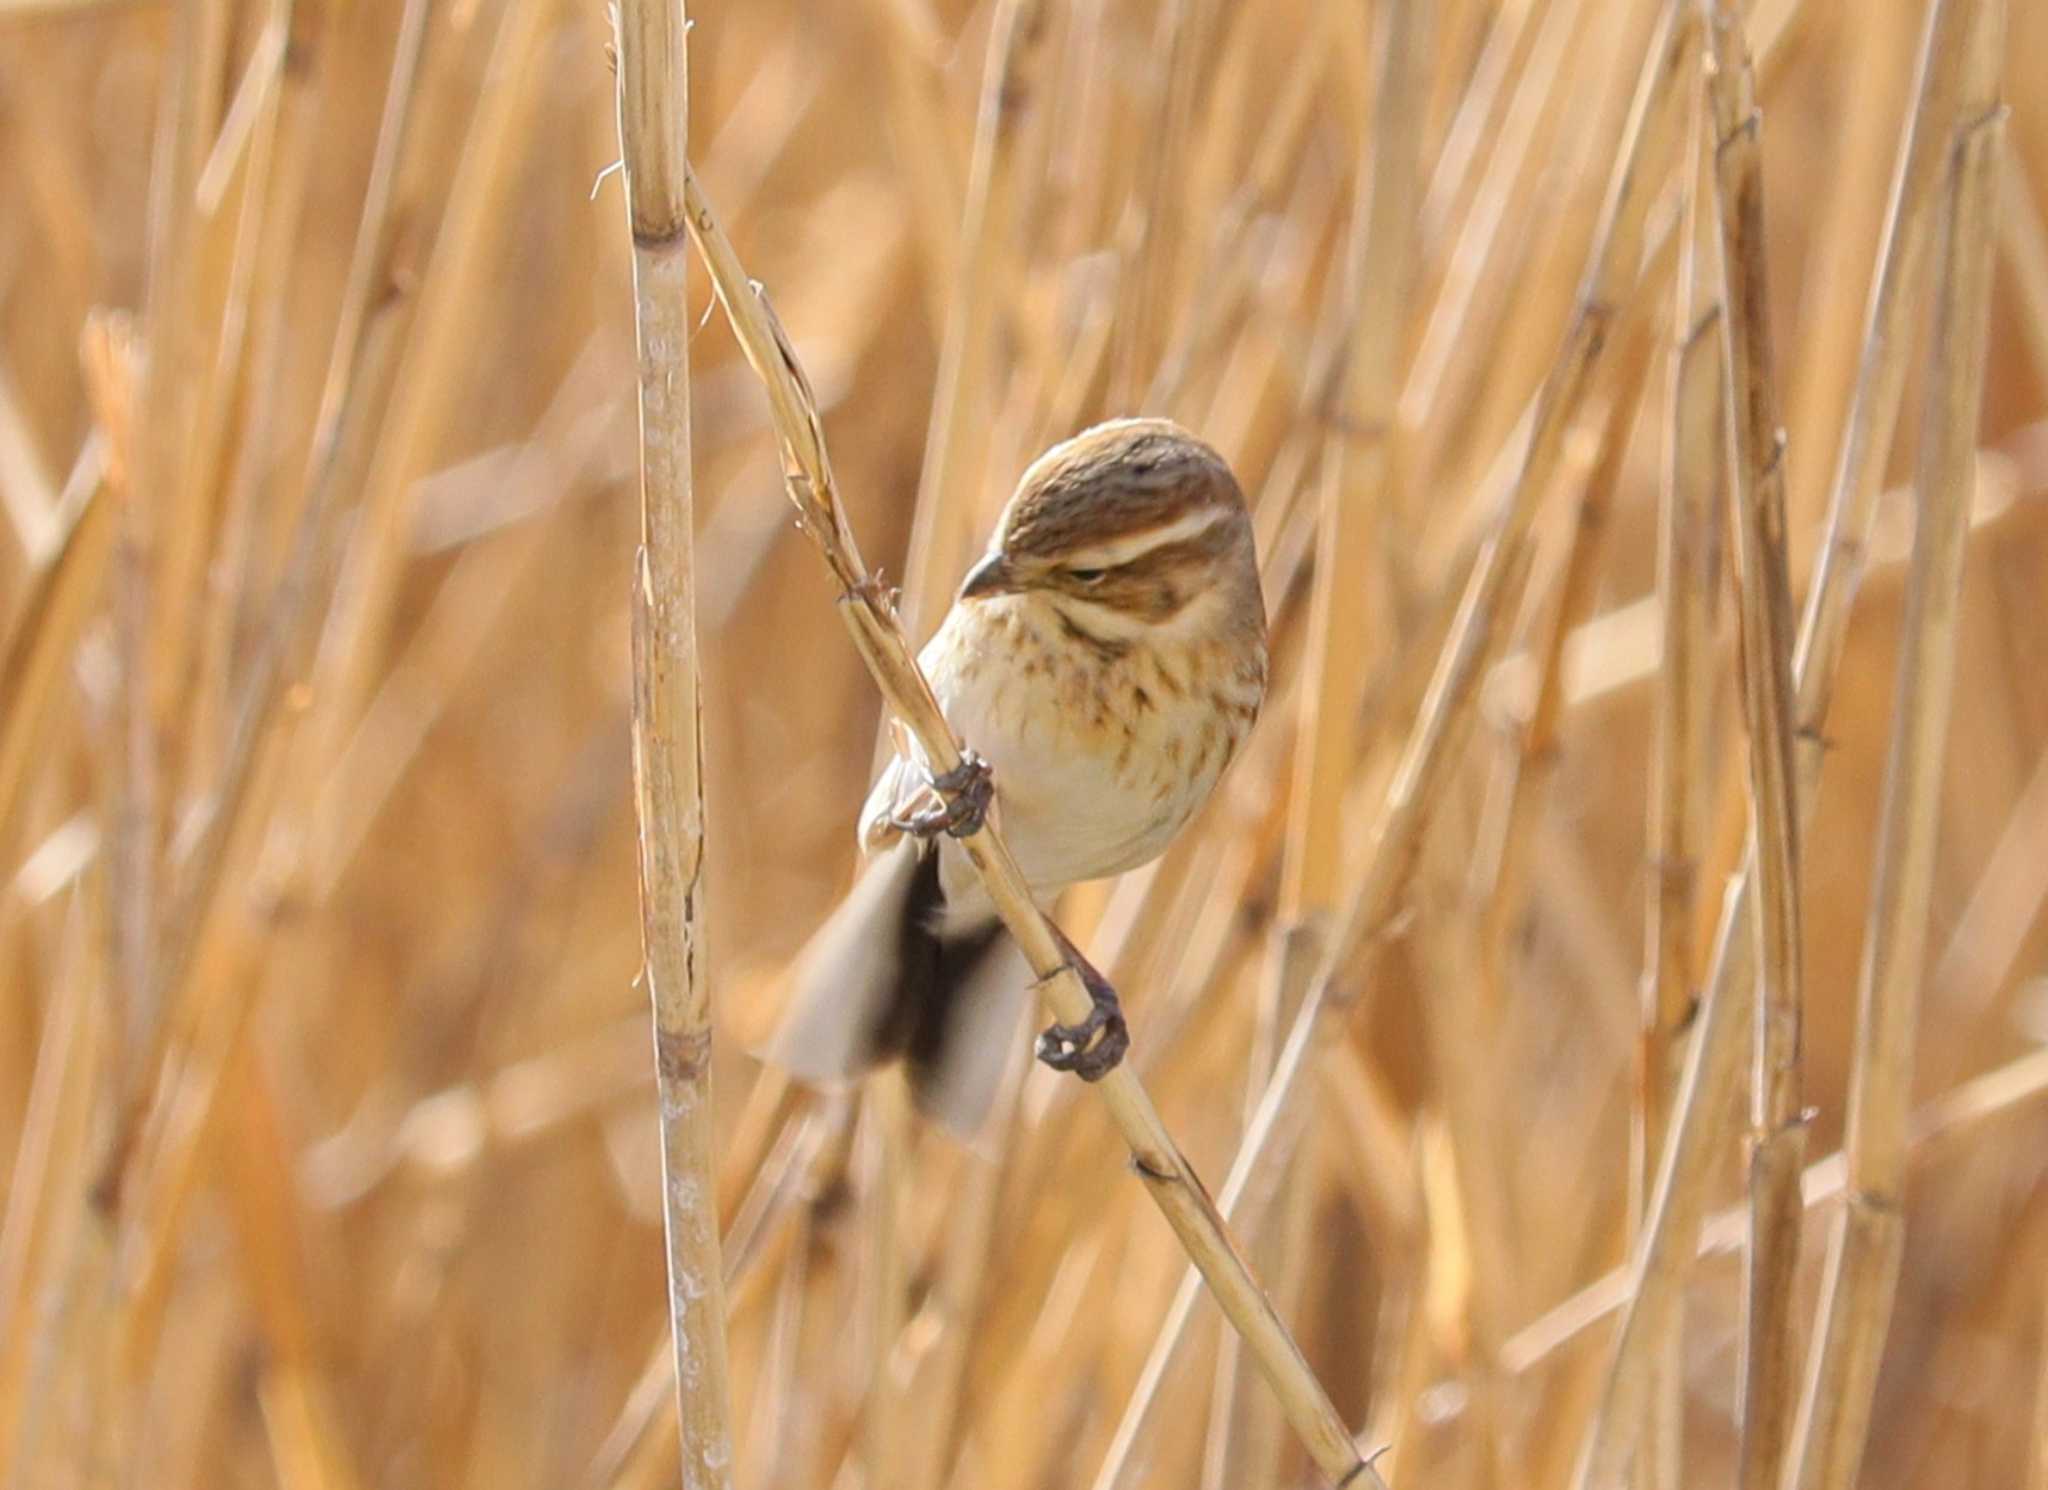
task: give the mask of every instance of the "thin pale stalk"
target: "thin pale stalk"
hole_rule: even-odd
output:
[[[1542,175],[1526,170],[1510,185],[1514,197],[1497,233],[1509,251],[1498,259],[1482,290],[1479,316],[1468,321],[1438,394],[1440,414],[1455,410],[1458,418],[1434,420],[1438,429],[1465,428],[1484,437],[1476,440],[1437,440],[1429,452],[1436,476],[1465,486],[1478,472],[1476,456],[1517,421],[1527,388],[1540,382],[1554,357],[1553,316],[1570,310],[1572,278],[1564,266],[1584,263],[1598,231],[1611,165],[1605,142],[1629,120],[1636,93],[1634,61],[1654,46],[1661,23],[1657,6],[1634,5],[1612,14],[1606,26],[1575,29],[1569,46],[1578,71],[1569,91],[1555,95],[1543,127],[1555,129]],[[1642,187],[1650,205],[1668,201],[1673,149]],[[1580,117],[1591,127],[1564,129],[1556,121]],[[1654,214],[1666,224],[1676,215],[1665,209]]]
[[[315,709],[308,742],[318,758],[333,758],[358,720],[372,692],[394,616],[411,527],[411,504],[419,475],[455,407],[463,385],[461,358],[470,341],[476,298],[490,282],[484,262],[507,215],[518,163],[545,92],[535,81],[557,12],[553,0],[508,7],[499,23],[477,107],[451,178],[403,358],[363,480],[355,523],[329,611],[312,684]]]
[[[934,323],[943,323],[948,310],[940,295],[953,278],[953,264],[958,252],[963,173],[955,139],[946,132],[939,81],[945,42],[933,29],[928,11],[894,0],[868,0],[888,74],[888,121],[897,153],[923,259],[926,307]]]
[[[1254,1015],[1254,1028],[1247,1050],[1244,1118],[1249,1121],[1270,1071],[1281,1029],[1303,999],[1319,958],[1326,925],[1299,920],[1283,927],[1271,942]],[[1260,1423],[1261,1405],[1252,1400],[1239,1366],[1241,1354],[1233,1337],[1218,1340],[1202,1480],[1205,1490],[1237,1484],[1262,1482],[1271,1477],[1271,1465],[1258,1463],[1255,1446],[1267,1443]],[[1272,1178],[1289,1196],[1289,1208],[1249,1233],[1262,1267],[1270,1271],[1288,1248],[1294,1198],[1297,1194],[1296,1155],[1291,1152]]]
[[[1141,408],[1173,408],[1192,379],[1200,356],[1241,323],[1256,279],[1253,256],[1247,252],[1247,228],[1255,216],[1269,209],[1298,167],[1331,54],[1313,33],[1293,55],[1280,93],[1265,120],[1262,133],[1240,186],[1222,206],[1205,250],[1201,296],[1187,308],[1176,325],[1151,384],[1141,398]],[[1319,8],[1318,19],[1327,18],[1330,6]]]
[[[119,1239],[127,1305],[123,1326],[123,1358],[140,1364],[152,1361],[161,1339],[181,1248],[181,1228],[209,1152],[222,1102],[239,1043],[249,1028],[261,951],[262,910],[275,890],[256,851],[279,785],[282,758],[295,738],[289,724],[272,736],[255,763],[249,793],[251,812],[236,822],[236,837],[223,852],[230,862],[247,867],[233,882],[244,894],[218,896],[206,908],[207,924],[192,931],[193,956],[186,996],[165,1021],[178,1021],[177,1044],[159,1079],[164,1087],[132,1154],[116,1149],[116,1156],[132,1160],[125,1206],[133,1221]]]
[[[764,385],[784,456],[787,484],[804,530],[819,551],[840,593],[840,608],[858,649],[891,708],[915,736],[936,775],[959,767],[963,748],[945,719],[915,659],[885,590],[860,560],[827,459],[814,396],[765,296],[746,274],[694,176],[685,175],[689,224],[745,355]],[[1096,1085],[1133,1155],[1133,1168],[1247,1342],[1321,1471],[1334,1484],[1377,1481],[1293,1340],[1247,1268],[1215,1205],[1161,1121],[1128,1061]],[[994,829],[986,826],[958,841],[1039,981],[1035,986],[1051,1013],[1060,1021],[1080,1021],[1094,1004],[1068,961],[1051,924],[1034,904],[1011,852]]]
[[[1472,875],[1445,864],[1445,879],[1470,879],[1476,933],[1458,929],[1442,944],[1444,995],[1431,1000],[1424,1016],[1452,1153],[1470,1277],[1461,1327],[1472,1335],[1471,1379],[1481,1407],[1474,1435],[1485,1440],[1482,1461],[1495,1484],[1505,1475],[1497,1362],[1504,1322],[1521,1306],[1513,1291],[1521,1270],[1514,1261],[1525,1241],[1517,1217],[1509,1149],[1500,1142],[1503,1113],[1493,1098],[1501,1079],[1500,1042],[1493,1037],[1510,1011],[1516,924],[1530,905],[1532,866],[1542,861],[1540,825],[1557,762],[1564,691],[1563,643],[1591,608],[1617,482],[1636,421],[1633,392],[1641,386],[1657,336],[1647,304],[1637,302],[1619,329],[1612,399],[1587,468],[1582,460],[1576,511],[1563,538],[1568,548],[1539,644],[1537,696],[1495,770],[1487,809],[1497,820],[1494,843]]]
[[[95,433],[82,451],[71,482],[79,494],[76,504],[65,506],[76,515],[30,575],[15,624],[0,655],[0,697],[8,701],[0,716],[0,845],[11,843],[36,765],[50,743],[46,727],[59,696],[63,669],[99,599],[114,540],[115,511],[104,482],[108,446],[104,433]]]
[[[907,1241],[907,1191],[910,1183],[913,1117],[907,1087],[893,1069],[861,1090],[862,1134],[867,1182],[860,1214],[862,1265],[860,1271],[859,1329],[849,1335],[861,1343],[854,1354],[863,1361],[867,1390],[860,1437],[868,1482],[879,1485],[904,1482],[911,1436],[908,1380],[898,1368],[899,1350],[907,1318],[910,1263]]]
[[[809,1290],[808,1258],[811,1246],[811,1218],[807,1212],[799,1220],[789,1259],[777,1278],[773,1317],[766,1350],[758,1371],[746,1447],[748,1460],[760,1477],[760,1484],[803,1484],[802,1468],[795,1463],[799,1435],[796,1429],[803,1396],[799,1390],[799,1351]]]
[[[149,273],[144,320],[132,338],[125,325],[89,329],[88,358],[99,357],[123,387],[125,443],[108,468],[108,499],[115,512],[110,572],[111,608],[119,682],[113,737],[115,766],[107,805],[109,978],[118,1013],[109,1029],[111,1079],[118,1102],[147,1075],[139,1048],[142,1034],[152,1026],[162,975],[156,943],[160,857],[159,740],[148,672],[156,532],[154,502],[167,504],[184,420],[176,406],[185,389],[170,367],[183,296],[178,293],[189,210],[189,176],[180,170],[182,140],[191,132],[201,6],[181,6],[174,29],[177,76],[162,87],[152,156]],[[96,1203],[111,1211],[118,1201],[118,1165],[108,1162],[96,1187]]]
[[[2048,752],[2038,757],[2030,779],[2018,797],[1996,845],[1969,894],[1928,977],[1929,997],[1952,997],[1960,994],[1982,998],[2010,982],[2044,903],[2048,905],[2048,859],[2039,853],[2039,844],[2048,841]],[[1952,1080],[1959,1067],[1953,1055],[1936,1067]]]
[[[691,1484],[732,1485],[731,1401],[727,1372],[723,1270],[720,1262],[712,1080],[713,1034],[704,932],[704,798],[702,728],[696,629],[688,357],[690,329],[685,189],[687,140],[687,25],[683,0],[623,0],[618,15],[618,126],[632,255],[639,371],[641,543],[633,593],[633,752],[639,825],[643,970],[652,1008],[660,1120],[669,1307],[684,1478]]]
[[[1965,114],[1963,63],[1971,22],[1984,0],[1932,0],[1917,64],[1915,105],[1902,140],[1867,310],[1854,401],[1838,455],[1828,521],[1828,537],[1811,587],[1799,638],[1799,736],[1813,732],[1813,748],[1801,751],[1801,789],[1810,790],[1821,763],[1818,740],[1853,601],[1867,560],[1867,540],[1903,396],[1913,304],[1904,289],[1921,278],[1933,232],[1934,210],[1955,124]]]
[[[1830,167],[1814,184],[1812,242],[1829,246],[1808,257],[1797,282],[1800,354],[1785,367],[1782,386],[1787,427],[1798,431],[1804,451],[1834,450],[1840,441],[1847,413],[1868,276],[1874,267],[1864,246],[1883,209],[1890,162],[1887,146],[1896,125],[1900,89],[1911,81],[1897,76],[1910,62],[1923,4],[1887,6],[1855,15],[1840,11],[1822,21],[1834,31],[1827,44],[1840,72],[1841,106],[1831,128],[1835,141]],[[1823,515],[1830,472],[1820,460],[1803,458],[1788,475],[1787,506],[1795,590],[1809,577],[1812,555],[1801,551]]]
[[[1442,390],[1481,291],[1488,281],[1487,266],[1513,236],[1499,231],[1519,182],[1534,183],[1525,163],[1540,143],[1543,123],[1561,113],[1549,105],[1555,90],[1562,86],[1564,60],[1584,7],[1584,0],[1565,0],[1546,9],[1534,42],[1524,62],[1480,182],[1448,252],[1449,267],[1437,289],[1420,346],[1413,359],[1401,397],[1403,422],[1419,426],[1442,401]]]
[[[798,1214],[794,1224],[787,1228],[791,1248],[810,1247],[823,1216],[843,1210],[848,1188],[846,1174],[854,1131],[850,1101],[832,1103],[806,1130],[807,1142],[790,1144],[789,1167],[801,1165],[802,1173],[792,1176],[789,1210]],[[600,1490],[624,1481],[627,1465],[645,1453],[647,1444],[666,1442],[676,1420],[659,1409],[675,1380],[672,1343],[660,1338],[645,1354],[645,1362],[579,1483],[580,1490]],[[750,1194],[745,1200],[735,1200],[734,1174],[728,1173],[721,1185],[723,1209],[734,1213],[723,1238],[724,1281],[730,1298],[743,1298],[763,1247],[749,1241],[760,1228],[751,1213],[757,1209]],[[762,1169],[776,1168],[773,1154]]]
[[[1506,1294],[1500,1268],[1516,1246],[1511,1178],[1501,1165],[1503,1105],[1494,1098],[1497,1041],[1485,1036],[1498,1017],[1484,1013],[1487,997],[1478,965],[1483,952],[1467,922],[1446,919],[1419,930],[1415,942],[1433,992],[1421,1020],[1434,1109],[1418,1120],[1425,1255],[1415,1284],[1417,1309],[1429,1319],[1430,1356],[1448,1366],[1471,1393],[1471,1417],[1462,1438],[1470,1476],[1477,1490],[1493,1490],[1516,1482],[1508,1468],[1509,1418],[1497,1361]],[[1423,873],[1455,883],[1464,876],[1460,840],[1447,834],[1432,845],[1433,862]]]
[[[965,559],[980,508],[979,487],[987,446],[997,304],[1009,265],[1020,134],[1037,84],[1049,28],[1042,0],[1000,0],[994,16],[984,69],[977,127],[956,256],[956,277],[948,307],[923,456],[904,586],[905,621],[915,633],[922,617],[942,613],[947,584]]]
[[[318,1348],[319,1327],[312,1313],[320,1297],[300,1249],[301,1202],[274,1092],[244,1044],[226,1078],[238,1097],[229,1116],[237,1130],[235,1184],[229,1188],[230,1210],[254,1295],[265,1359],[257,1389],[281,1485],[318,1484],[336,1490],[359,1490],[365,1483],[338,1428],[333,1391]]]
[[[301,279],[301,224],[324,141],[320,125],[333,90],[323,90],[327,12],[320,5],[290,5],[282,48],[291,65],[280,68],[274,122],[265,125],[274,136],[274,179],[263,195],[263,216],[256,249],[243,393],[223,453],[222,535],[212,558],[216,571],[195,652],[198,680],[179,800],[188,802],[220,778],[230,728],[240,628],[250,595],[262,588],[261,533],[283,502],[272,502],[268,477],[283,428],[285,359],[293,347],[292,292]]]
[[[1999,217],[2001,243],[2024,311],[2017,319],[2038,379],[2048,382],[2048,224],[2044,224],[2039,201],[2018,149],[2006,153],[2006,185]]]
[[[144,1054],[165,997],[162,829],[164,765],[173,741],[163,713],[168,682],[159,659],[167,629],[181,623],[174,609],[165,614],[166,566],[186,546],[195,503],[184,479],[194,439],[200,385],[207,381],[201,344],[210,310],[204,271],[213,265],[223,234],[201,212],[194,189],[213,138],[224,84],[229,8],[224,0],[201,0],[178,8],[174,25],[176,69],[161,91],[152,159],[147,268],[133,447],[112,469],[110,484],[120,516],[113,560],[112,608],[120,677],[117,784],[109,811],[111,974],[122,1016],[111,1032],[113,1082],[120,1101],[136,1096],[148,1078]],[[119,1134],[96,1182],[96,1204],[118,1205]]]
[[[44,466],[36,434],[6,371],[0,368],[0,508],[18,551],[31,569],[46,554],[52,542],[58,498],[54,483]],[[7,567],[0,569],[0,575],[12,579],[12,553],[7,554]]]
[[[1341,870],[1341,815],[1328,809],[1343,796],[1358,751],[1359,709],[1373,611],[1366,595],[1391,466],[1390,445],[1415,232],[1410,209],[1419,169],[1422,16],[1412,0],[1399,0],[1380,16],[1374,142],[1361,175],[1341,322],[1350,325],[1349,344],[1330,395],[1338,426],[1327,440],[1322,466],[1322,498],[1300,735],[1297,739],[1283,884],[1282,928],[1326,917],[1334,910]]]
[[[1978,14],[1966,89],[1973,113],[1959,129],[1946,208],[1917,479],[1918,514],[1909,575],[1875,868],[1864,946],[1848,1114],[1849,1195],[1833,1236],[1815,1360],[1799,1415],[1797,1483],[1805,1490],[1845,1490],[1856,1482],[1902,1256],[1907,1133],[1917,1022],[1937,852],[1946,741],[1954,689],[1961,586],[1976,478],[1976,440],[1983,394],[2004,112],[1996,92],[2005,25],[2002,0],[1989,0]]]
[[[1014,1111],[1020,1082],[1009,1080],[997,1098],[998,1110],[993,1120],[999,1150],[970,1165],[944,1233],[938,1273],[919,1313],[938,1328],[925,1374],[931,1379],[930,1394],[918,1396],[920,1429],[913,1439],[916,1449],[907,1490],[940,1490],[957,1455],[962,1434],[963,1402],[967,1394],[969,1357],[990,1277],[997,1206],[1015,1139]]]
[[[1697,1009],[1691,929],[1700,825],[1695,807],[1704,739],[1699,716],[1706,668],[1710,598],[1703,583],[1701,555],[1716,508],[1722,427],[1718,357],[1718,306],[1697,321],[1674,352],[1673,416],[1660,517],[1659,583],[1663,646],[1657,681],[1656,755],[1652,775],[1652,894],[1646,898],[1647,915],[1636,1171],[1637,1212],[1647,1211],[1656,1160],[1668,1131],[1683,1057],[1683,1036]]]
[[[1497,851],[1486,856],[1476,896],[1481,908],[1480,952],[1493,1013],[1506,1007],[1508,981],[1507,958],[1514,939],[1512,927],[1525,906],[1539,813],[1546,800],[1545,789],[1557,763],[1565,694],[1564,646],[1569,636],[1588,618],[1594,602],[1610,514],[1636,418],[1634,395],[1646,376],[1657,335],[1645,307],[1637,303],[1616,334],[1622,342],[1612,377],[1616,393],[1601,423],[1596,451],[1582,481],[1557,592],[1535,653],[1538,681],[1534,700],[1489,788],[1498,805]],[[1469,1164],[1474,1156],[1461,1152],[1461,1160]]]
[[[1168,298],[1173,285],[1183,202],[1176,200],[1175,189],[1186,190],[1189,117],[1198,85],[1209,67],[1207,36],[1213,24],[1212,7],[1206,0],[1166,0],[1159,9],[1153,50],[1163,58],[1148,126],[1136,143],[1148,161],[1138,183],[1137,241],[1130,254],[1130,302],[1116,320],[1117,343],[1113,390],[1117,402],[1127,407],[1140,396],[1157,370]]]
[[[158,602],[152,630],[150,663],[158,712],[174,757],[190,753],[190,668],[221,524],[221,475],[247,340],[250,300],[263,224],[268,215],[280,80],[290,21],[291,0],[272,5],[198,185],[191,294],[206,320],[190,337],[194,380],[191,426],[168,496],[176,503],[164,512]],[[236,196],[224,197],[230,181],[240,184]]]
[[[62,960],[45,1011],[18,1144],[12,1155],[4,1218],[0,1223],[0,1464],[21,1464],[36,1426],[24,1420],[32,1390],[31,1367],[48,1322],[46,1301],[68,1264],[64,1260],[84,1215],[77,1184],[89,1150],[94,1089],[99,1076],[106,1021],[88,976],[93,970],[82,897],[66,928]]]
[[[1525,61],[1537,29],[1533,24],[1533,7],[1520,7],[1495,14],[1490,21],[1486,42],[1442,139],[1421,204],[1419,229],[1430,258],[1439,247],[1444,228],[1460,214],[1482,143],[1495,137],[1512,81]]]

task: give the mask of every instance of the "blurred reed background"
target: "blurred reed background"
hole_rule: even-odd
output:
[[[608,16],[594,0],[0,0],[0,1155],[0,1485],[647,1486],[677,1483],[628,747],[627,595],[637,531],[632,304],[618,183]],[[1705,32],[1637,0],[870,0],[693,4],[691,157],[814,383],[850,518],[920,639],[1028,457],[1098,416],[1169,412],[1227,452],[1256,505],[1280,668],[1264,720],[1212,809],[1157,868],[1070,896],[1060,919],[1123,989],[1141,1070],[1181,1143],[1217,1187],[1303,988],[1303,947],[1330,946],[1347,907],[1376,908],[1294,1124],[1251,1186],[1250,1252],[1326,1387],[1399,1488],[1568,1485],[1603,1403],[1625,1263],[1751,805],[1720,370],[1721,255],[1701,84]],[[1922,1010],[1909,1069],[1870,1059],[1864,1105],[1905,1113],[1903,1266],[1889,1325],[1861,1305],[1851,1333],[1885,1346],[1860,1484],[2047,1486],[2048,1028],[2048,94],[2048,8],[2011,6],[2002,156],[1985,71],[1947,44],[1921,87],[1922,3],[1762,0],[1754,8],[1770,337],[1783,466],[1790,596],[1813,589],[1902,142],[1917,110],[1925,138],[1900,207],[1920,227],[1877,369],[1904,375],[1897,439],[1876,441],[1874,526],[1840,551],[1864,563],[1823,725],[1801,712],[1801,763],[1826,762],[1800,862],[1808,1204],[1789,1315],[1803,1360],[1836,1218],[1865,941]],[[979,1156],[919,1129],[889,1082],[857,1096],[793,1092],[744,1053],[772,1024],[782,969],[848,882],[879,707],[790,514],[762,392],[715,313],[692,347],[714,991],[739,1486],[1296,1485],[1311,1470],[1203,1301],[1170,1371],[1138,1387],[1184,1263],[1086,1089],[1035,1069]],[[1737,1474],[1744,1101],[1720,1091],[1687,1168],[1708,1211],[1679,1336],[1635,1376],[1632,1485],[1720,1484]],[[1895,698],[1900,640],[1940,624],[1935,600],[1906,615],[1916,468],[1934,482],[1974,452],[1948,755],[1930,811],[1893,810],[1930,857],[1931,891],[1871,902],[1904,850],[1878,841],[1893,725],[1943,711]],[[1471,718],[1448,717],[1424,813],[1382,809],[1475,554],[1521,521]],[[1943,294],[1966,327],[1974,249],[1993,273],[1979,428],[1926,328]],[[1638,150],[1631,228],[1598,231],[1625,138]],[[1545,379],[1557,444],[1516,481]],[[1881,1152],[1857,1178],[1878,1226],[1895,1211]],[[1948,0],[1949,42],[2001,6]]]

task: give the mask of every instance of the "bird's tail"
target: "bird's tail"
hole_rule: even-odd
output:
[[[1021,1052],[1018,1027],[1032,972],[998,921],[943,937],[937,931],[942,905],[937,852],[908,839],[870,860],[849,896],[814,936],[798,960],[781,1024],[764,1054],[799,1078],[823,1084],[853,1078],[891,1059],[903,1058],[917,1108],[966,1141],[978,1136],[1008,1066]]]

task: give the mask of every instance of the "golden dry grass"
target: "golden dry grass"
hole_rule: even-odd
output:
[[[1027,457],[1102,414],[1170,412],[1228,452],[1257,508],[1280,666],[1265,719],[1211,812],[1155,869],[1070,895],[1060,920],[1124,990],[1140,1072],[1168,1128],[1217,1192],[1303,998],[1327,994],[1298,1095],[1245,1191],[1247,1251],[1332,1398],[1398,1490],[1571,1484],[1606,1399],[1645,1488],[1732,1481],[1739,1462],[1749,978],[1709,970],[1752,804],[1737,637],[1745,552],[1722,450],[1722,265],[1697,6],[1590,0],[1215,4],[1207,0],[707,0],[691,8],[691,161],[810,376],[851,527],[925,629]],[[0,1164],[0,1486],[676,1484],[656,1107],[636,894],[628,627],[638,515],[631,259],[616,180],[590,187],[619,151],[604,7],[469,0],[0,0]],[[1802,1386],[1845,1176],[1880,1234],[1896,1193],[1904,1246],[1890,1322],[1855,1304],[1847,1358],[1883,1339],[1860,1485],[2048,1485],[2048,1059],[2048,95],[2048,10],[2019,2],[2005,19],[2003,152],[1962,40],[1985,5],[1951,0],[1898,262],[1897,436],[1877,417],[1874,522],[1836,666],[1791,667],[1796,859],[1800,999],[1807,1205],[1789,1297],[1789,1391]],[[1118,1433],[1185,1266],[1094,1092],[1035,1070],[980,1156],[916,1129],[887,1081],[856,1099],[792,1092],[744,1053],[774,1019],[779,972],[846,885],[879,716],[825,571],[793,528],[767,402],[719,313],[691,341],[709,924],[739,1486],[1295,1485],[1313,1470],[1203,1298],[1147,1415]],[[1754,10],[1766,325],[1737,325],[1789,434],[1782,527],[1793,615],[1814,591],[1927,7],[1761,0]],[[1937,670],[1939,598],[1908,601],[1915,485],[1953,494],[1975,448],[1944,771],[1885,807],[1894,725],[1928,723],[1896,681],[1906,619]],[[1615,1331],[1659,1134],[1689,1131],[1665,1247],[1706,1212],[1674,1340],[1646,1288]],[[1917,1003],[1911,1062],[1843,1158],[1862,983]],[[1697,1028],[1735,1029],[1722,1102],[1676,1116],[1670,1077]],[[1981,418],[1927,336],[1967,348],[1974,249],[1992,270]],[[1605,1385],[1616,1341],[1640,1334],[1644,1371]],[[1731,992],[1711,1022],[1686,1017],[1709,981]],[[1889,1112],[1905,1135],[1903,1185],[1885,1166]]]

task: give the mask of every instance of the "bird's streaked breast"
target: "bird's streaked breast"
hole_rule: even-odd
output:
[[[1076,881],[1118,873],[1156,857],[1206,798],[1257,714],[1264,655],[1214,640],[1191,646],[1132,646],[1109,652],[1078,645],[1022,602],[957,609],[927,647],[923,659],[948,720],[994,767],[1003,832],[1030,883],[1048,892]],[[974,893],[968,876],[960,876],[962,892]]]

